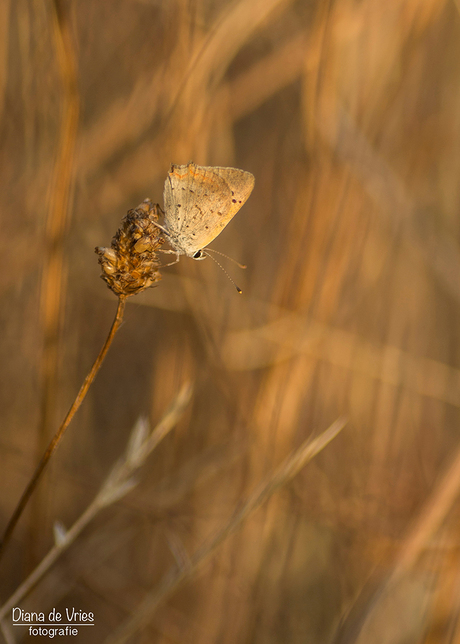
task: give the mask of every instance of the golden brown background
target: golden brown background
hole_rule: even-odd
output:
[[[183,566],[296,447],[343,415],[349,423],[330,445],[227,538],[185,584],[165,599],[127,642],[223,644],[460,643],[459,490],[460,323],[460,3],[441,0],[117,0],[107,2],[0,1],[1,358],[0,517],[2,528],[104,341],[115,312],[116,300],[100,279],[94,246],[107,246],[126,211],[148,197],[162,204],[162,188],[170,163],[233,166],[251,171],[257,177],[253,195],[212,246],[249,266],[245,272],[221,260],[244,292],[240,297],[214,262],[184,259],[163,271],[159,286],[129,300],[124,323],[94,385],[16,531],[1,566],[1,598],[6,600],[51,547],[54,521],[70,526],[89,504],[128,441],[129,432],[141,414],[157,424],[185,381],[194,381],[194,398],[174,431],[164,439],[138,475],[140,484],[117,504],[101,512],[21,605],[27,611],[73,606],[95,613],[96,625],[77,639],[101,643],[131,616],[171,568]],[[24,629],[14,630],[15,641],[29,641]]]

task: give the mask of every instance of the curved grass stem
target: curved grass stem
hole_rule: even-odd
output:
[[[57,448],[64,434],[72,419],[82,403],[106,355],[115,335],[121,324],[123,318],[126,300],[126,296],[119,296],[117,311],[109,333],[105,342],[90,371],[86,377],[73,403],[63,421],[47,448],[20,500],[7,526],[0,544],[0,560],[6,546],[10,539],[15,527],[39,481],[52,455]]]

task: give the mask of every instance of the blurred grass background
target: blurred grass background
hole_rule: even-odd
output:
[[[214,263],[184,259],[164,272],[160,285],[128,301],[125,322],[92,389],[19,526],[2,565],[1,596],[6,599],[51,547],[54,520],[70,525],[87,506],[125,445],[130,430],[141,413],[156,423],[185,380],[196,382],[193,404],[174,432],[160,445],[143,471],[140,487],[96,520],[20,606],[29,611],[71,606],[95,612],[96,628],[84,632],[86,642],[100,642],[130,615],[178,558],[186,562],[293,448],[343,415],[350,421],[341,435],[233,535],[191,581],[161,605],[131,642],[182,643],[460,643],[458,410],[460,405],[459,305],[460,299],[460,5],[442,0],[115,0],[109,3],[2,0],[0,10],[1,219],[1,385],[0,519],[5,526],[47,442],[54,433],[106,337],[117,303],[100,278],[94,247],[108,245],[125,212],[148,196],[162,205],[163,185],[170,163],[232,166],[251,171],[257,179],[253,195],[212,246],[249,266],[245,272],[225,264],[243,290],[241,297]],[[385,583],[397,571],[397,584]]]

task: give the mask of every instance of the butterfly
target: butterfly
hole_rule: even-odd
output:
[[[171,165],[164,187],[164,202],[165,212],[163,229],[178,259],[181,254],[200,261],[205,258],[204,248],[215,239],[245,203],[252,191],[255,180],[251,173],[240,169],[225,167],[200,166],[190,162],[186,165]]]

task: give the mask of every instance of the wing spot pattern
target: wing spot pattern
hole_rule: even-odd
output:
[[[220,228],[229,222],[247,199],[246,193],[252,191],[253,177],[248,173],[230,168],[206,168],[189,163],[184,166],[172,166],[169,176],[165,184],[165,202],[166,206],[165,227],[171,229],[179,253],[198,258],[203,256],[200,250],[195,250],[217,234]],[[185,200],[185,204],[179,203],[180,190],[188,192],[180,201]],[[230,187],[234,181],[235,191]]]

